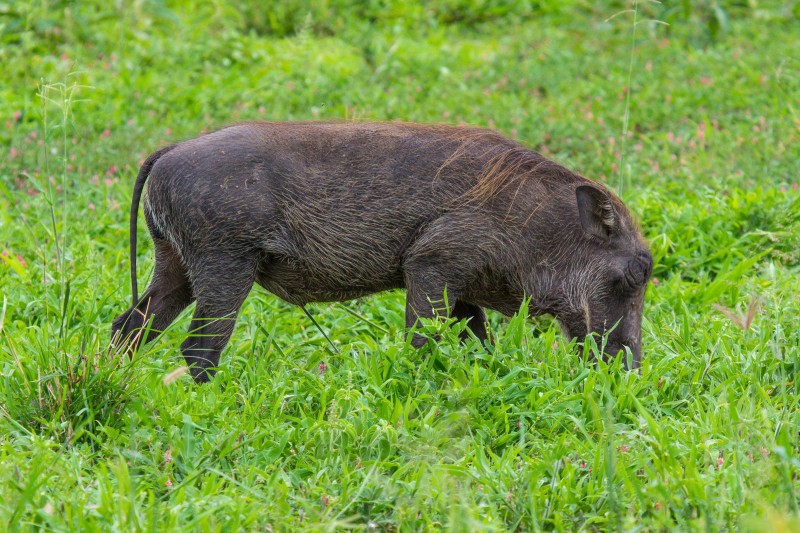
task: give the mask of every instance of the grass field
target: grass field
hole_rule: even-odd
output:
[[[423,4],[403,0],[243,3],[144,0],[127,2],[0,1],[0,530],[392,531],[697,530],[800,531],[800,381],[800,2],[683,2],[443,0]],[[349,303],[309,306],[338,349],[336,354],[301,311],[258,289],[252,291],[214,381],[202,387],[171,373],[183,364],[178,348],[190,320],[185,313],[164,336],[127,362],[108,354],[110,321],[129,304],[127,215],[134,175],[146,155],[166,144],[242,119],[366,119],[461,123],[492,127],[618,191],[639,218],[656,263],[645,303],[642,374],[584,361],[550,318],[489,316],[499,341],[491,354],[439,324],[443,340],[425,354],[411,348],[403,336],[403,293],[392,292]],[[140,286],[152,271],[151,242],[140,222]]]

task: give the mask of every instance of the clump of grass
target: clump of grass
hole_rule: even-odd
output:
[[[10,370],[3,375],[3,399],[2,414],[10,425],[25,432],[31,432],[69,444],[87,440],[96,440],[104,427],[120,427],[124,422],[121,414],[126,405],[135,400],[142,385],[141,373],[137,367],[138,358],[126,362],[126,354],[100,348],[99,336],[94,338],[92,349],[52,352],[44,346],[18,345],[4,329],[2,333],[9,348],[14,362]]]
[[[10,426],[24,432],[36,434],[69,444],[87,440],[97,440],[103,428],[123,424],[122,409],[135,398],[142,381],[141,373],[137,371],[138,361],[126,361],[125,352],[106,347],[97,329],[85,329],[85,323],[101,320],[102,309],[87,309],[87,302],[74,303],[74,292],[91,293],[95,288],[89,277],[76,275],[75,258],[81,254],[72,246],[70,229],[79,222],[71,219],[69,165],[71,144],[67,133],[73,128],[73,108],[86,86],[69,82],[70,74],[62,82],[41,84],[38,95],[41,103],[42,157],[46,179],[40,175],[39,191],[44,201],[46,238],[36,240],[40,262],[27,266],[18,261],[16,273],[31,280],[39,280],[33,301],[42,308],[36,320],[29,325],[24,335],[12,334],[6,327],[6,316],[11,317],[5,297],[0,315],[0,335],[4,340],[9,363],[4,374],[2,392],[4,399],[0,412]],[[60,180],[56,180],[50,173],[60,169]]]

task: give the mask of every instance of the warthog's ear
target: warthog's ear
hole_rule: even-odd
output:
[[[593,185],[581,185],[576,188],[577,205],[581,224],[584,230],[589,234],[607,241],[618,224],[618,215],[606,193]]]

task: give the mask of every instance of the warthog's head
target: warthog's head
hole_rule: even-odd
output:
[[[557,214],[561,227],[555,234],[558,241],[549,243],[546,269],[539,269],[531,282],[534,304],[557,318],[568,336],[583,340],[588,334],[596,334],[598,347],[605,340],[603,351],[608,359],[623,353],[626,368],[639,368],[641,359],[641,327],[644,297],[647,283],[652,273],[652,258],[647,246],[627,209],[617,197],[600,186],[592,184],[581,184],[576,187],[570,203],[576,207]],[[630,362],[625,354],[626,347],[630,352]]]

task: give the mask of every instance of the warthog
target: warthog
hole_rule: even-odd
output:
[[[631,367],[640,366],[643,298],[652,267],[652,257],[627,208],[611,191],[492,131],[448,126],[395,123],[241,123],[157,151],[144,162],[136,179],[130,215],[132,306],[113,321],[112,334],[135,349],[142,338],[137,332],[152,318],[148,342],[166,328],[189,303],[197,302],[189,335],[180,348],[196,382],[212,377],[240,309],[254,282],[291,304],[347,300],[390,289],[406,288],[406,326],[413,329],[419,318],[445,314],[467,321],[468,329],[481,341],[487,341],[485,307],[510,316],[529,298],[531,313],[555,315],[570,338],[607,334],[605,353],[611,358],[628,347]],[[138,204],[149,175],[143,211],[155,247],[155,273],[141,299],[136,296],[136,231]],[[428,339],[415,333],[411,344],[420,348]]]

